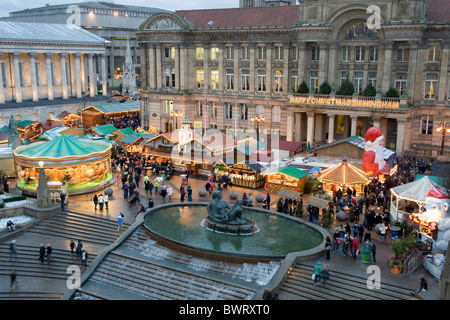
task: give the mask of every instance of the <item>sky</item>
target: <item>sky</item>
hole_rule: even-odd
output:
[[[239,7],[239,0],[109,0],[103,2],[112,2],[118,4],[123,4],[159,8],[173,11],[178,10],[201,9],[230,8],[235,8]],[[6,0],[2,0],[0,8],[0,17],[9,17],[9,12],[35,8],[44,6],[47,4],[51,5],[64,4],[83,2],[88,2],[83,0]]]

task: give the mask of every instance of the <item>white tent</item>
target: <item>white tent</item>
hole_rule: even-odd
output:
[[[402,215],[404,212],[398,210],[398,206],[399,200],[406,200],[415,202],[421,207],[425,204],[427,196],[430,190],[437,189],[443,190],[446,194],[446,192],[441,186],[432,181],[428,176],[425,176],[420,179],[413,182],[397,186],[391,189],[391,202],[390,209],[391,215],[395,220],[402,219]],[[396,197],[394,202],[394,196]]]

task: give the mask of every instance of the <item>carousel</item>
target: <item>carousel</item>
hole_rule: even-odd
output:
[[[29,145],[22,145],[14,150],[14,156],[17,168],[18,176],[17,187],[22,190],[24,194],[35,195],[37,190],[40,165],[44,167],[49,183],[61,182],[64,183],[70,195],[81,194],[100,190],[114,183],[115,179],[111,172],[111,151],[112,145],[105,141],[79,139],[64,135],[62,135],[50,141],[32,143]]]
[[[341,187],[344,191],[346,187],[355,188],[357,192],[363,192],[364,186],[368,184],[369,180],[368,176],[365,172],[351,164],[344,158],[341,163],[325,170],[321,171],[317,179],[323,184],[323,191],[333,191],[333,190]]]

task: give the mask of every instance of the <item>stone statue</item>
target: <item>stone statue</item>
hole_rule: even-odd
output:
[[[16,122],[15,118],[11,114],[9,125],[9,136],[12,138],[20,137],[18,130],[17,122]]]
[[[237,201],[234,206],[229,205],[226,201],[222,200],[222,195],[220,191],[216,190],[212,194],[212,200],[208,203],[207,208],[208,214],[210,219],[220,222],[231,224],[245,224],[246,220],[242,215],[243,211],[242,206],[242,200]]]

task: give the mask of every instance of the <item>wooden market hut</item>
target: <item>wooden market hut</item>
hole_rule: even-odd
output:
[[[323,191],[332,191],[334,187],[344,189],[348,187],[355,187],[357,192],[363,192],[364,186],[370,182],[368,175],[362,170],[349,163],[345,157],[341,163],[320,172],[320,174],[317,179],[323,184]]]
[[[67,127],[80,127],[82,123],[81,118],[82,120],[81,116],[71,113],[68,112],[68,111],[64,111],[50,119],[52,121],[59,122],[63,125]]]
[[[102,125],[106,123],[105,120],[109,117],[113,117],[132,116],[140,114],[140,101],[128,101],[121,103],[113,103],[101,105],[94,106],[90,106],[80,111],[81,116],[84,127],[88,128],[93,127],[97,125]]]
[[[239,163],[235,164],[226,168],[228,175],[233,174],[233,185],[256,189],[263,187],[265,183],[265,178],[262,173],[265,168],[258,163],[253,161],[246,161]]]
[[[266,177],[266,186],[268,190],[274,191],[278,191],[283,189],[291,191],[300,192],[304,192],[305,186],[308,179],[309,174],[303,170],[293,167],[289,166],[287,167],[277,167],[273,169],[265,170],[264,174]]]

